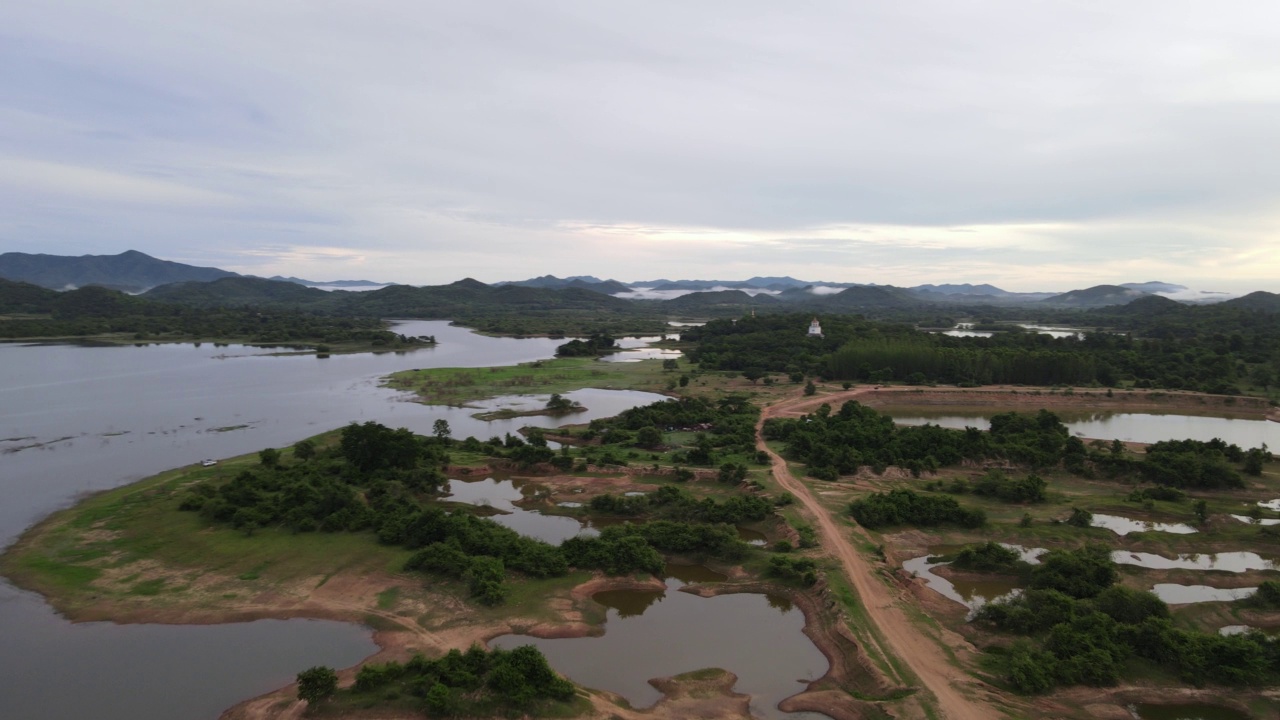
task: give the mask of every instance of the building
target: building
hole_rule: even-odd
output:
[[[814,317],[808,329],[808,336],[813,337],[822,338],[823,334],[818,319]]]

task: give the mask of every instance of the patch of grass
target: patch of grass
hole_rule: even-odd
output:
[[[382,610],[390,610],[394,608],[399,599],[400,591],[400,587],[391,587],[377,594],[377,607]]]
[[[85,590],[101,575],[101,571],[95,568],[70,564],[40,555],[29,555],[21,558],[16,564],[14,575],[21,578],[34,580],[42,587],[51,587],[64,591],[79,592]]]
[[[163,591],[166,581],[163,579],[158,578],[156,579],[146,580],[136,583],[128,592],[129,595],[154,596],[159,594]]]
[[[391,387],[416,393],[423,403],[457,405],[504,395],[562,393],[587,387],[609,389],[664,390],[673,373],[663,373],[660,360],[648,360],[631,363],[604,363],[592,358],[559,358],[511,366],[480,368],[437,368],[397,372],[388,377],[386,384]]]

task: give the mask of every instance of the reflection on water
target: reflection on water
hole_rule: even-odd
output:
[[[562,340],[489,338],[438,320],[397,323],[395,333],[436,336],[440,344],[404,353],[270,357],[267,350],[243,346],[171,344],[143,347],[0,344],[0,547],[12,542],[25,528],[83,493],[115,487],[177,466],[292,444],[302,438],[350,423],[371,420],[429,435],[435,419],[447,420],[455,437],[501,435],[528,424],[549,427],[564,421],[542,416],[486,423],[469,417],[476,409],[433,407],[405,401],[406,395],[379,385],[386,373],[416,368],[508,365],[551,357]],[[147,718],[211,718],[233,703],[289,683],[297,672],[316,663],[345,668],[374,651],[367,629],[353,625],[304,621],[199,626],[71,624],[57,617],[43,600],[0,580],[0,718],[92,717],[96,720]],[[628,407],[662,399],[656,394],[580,390],[567,396],[591,409],[575,421],[612,415]]]
[[[443,499],[473,505],[490,507],[501,512],[488,518],[523,535],[557,545],[564,540],[582,534],[595,534],[595,530],[587,530],[585,523],[575,518],[543,514],[537,511],[522,508],[514,503],[523,499],[525,491],[536,492],[536,484],[523,480],[486,478],[482,480],[465,480],[450,479],[444,489],[449,493]]]
[[[1231,517],[1241,522],[1263,526],[1270,526],[1280,524],[1280,519],[1270,518],[1252,518],[1246,515],[1242,515],[1232,514]]]
[[[614,590],[599,592],[592,596],[595,601],[608,608],[617,612],[617,618],[622,619],[640,616],[652,605],[665,597],[665,591],[659,590]]]
[[[940,594],[973,610],[995,599],[1014,596],[1021,591],[1018,579],[997,575],[979,575],[977,580],[951,580],[932,573],[933,569],[949,563],[942,557],[958,551],[963,545],[934,547],[932,555],[914,558],[903,563],[904,569],[925,580],[927,586]],[[1170,559],[1156,554],[1118,550],[1112,552],[1112,561],[1122,565],[1132,565],[1152,569],[1182,569],[1239,572],[1275,569],[1274,562],[1251,552],[1226,552],[1214,554],[1189,554]],[[1208,586],[1161,583],[1154,586],[1152,592],[1169,604],[1236,600],[1252,595],[1258,588],[1216,588]],[[1048,550],[1001,543],[1005,547],[1019,552],[1022,560],[1034,564]]]
[[[1148,443],[1174,439],[1193,439],[1203,441],[1219,438],[1243,448],[1260,447],[1263,443],[1276,448],[1280,442],[1280,424],[1265,420],[1172,414],[1092,412],[1076,412],[1066,409],[1054,409],[1055,412],[1073,435],[1090,438]],[[904,425],[922,425],[927,423],[958,429],[973,427],[985,430],[989,428],[989,418],[1001,409],[944,410],[933,408],[883,406],[878,411],[891,415],[896,423]]]
[[[825,716],[809,713],[786,714],[776,709],[777,702],[806,688],[806,683],[824,675],[829,666],[825,657],[803,633],[804,616],[783,598],[754,594],[734,594],[705,598],[675,590],[684,584],[671,577],[668,592],[638,591],[613,591],[596,594],[595,599],[608,607],[604,636],[545,640],[509,634],[490,641],[492,646],[510,648],[527,644],[537,645],[555,668],[582,685],[617,692],[637,707],[648,707],[660,699],[660,694],[647,680],[712,667],[722,668],[738,675],[735,691],[752,695],[752,713],[763,718],[820,718]]]
[[[1257,587],[1241,588],[1217,588],[1201,585],[1187,585],[1168,583],[1159,583],[1154,585],[1152,592],[1170,605],[1209,602],[1229,602],[1252,596],[1256,591]]]
[[[684,583],[695,583],[722,582],[727,580],[727,575],[712,570],[704,565],[669,563],[665,567],[664,578],[674,578]]]
[[[1115,551],[1112,555],[1114,561],[1119,564],[1134,565],[1150,569],[1175,569],[1212,570],[1238,573],[1253,570],[1275,570],[1275,562],[1260,556],[1256,553],[1243,551],[1208,554],[1188,554],[1170,558],[1155,554],[1125,551]]]
[[[1132,532],[1163,532],[1175,534],[1191,534],[1199,531],[1189,525],[1180,523],[1163,523],[1148,521],[1141,521],[1119,516],[1095,513],[1092,517],[1092,526],[1109,529],[1122,536]]]

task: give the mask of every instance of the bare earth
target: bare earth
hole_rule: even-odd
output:
[[[905,662],[924,687],[933,694],[943,715],[952,720],[985,720],[998,714],[992,704],[973,698],[975,691],[991,692],[950,663],[938,641],[925,635],[908,618],[901,605],[905,600],[892,588],[876,578],[876,571],[854,548],[848,537],[850,530],[838,524],[804,484],[791,473],[783,459],[767,447],[762,435],[764,419],[787,414],[803,412],[824,403],[839,403],[866,393],[868,388],[830,395],[787,399],[764,409],[757,427],[757,447],[770,455],[773,475],[781,485],[796,496],[813,517],[820,531],[823,547],[840,561],[843,571],[852,583],[872,624],[879,630],[887,646],[882,648],[882,654],[893,656]]]

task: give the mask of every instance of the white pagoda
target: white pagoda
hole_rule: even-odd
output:
[[[813,337],[822,338],[823,336],[822,330],[818,319],[814,317],[808,329],[808,337]]]

